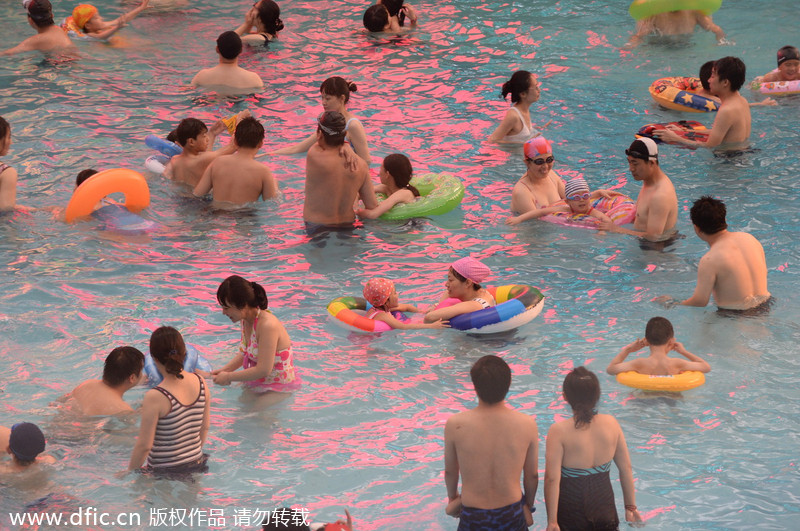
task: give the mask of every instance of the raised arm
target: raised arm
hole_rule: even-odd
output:
[[[670,350],[674,351],[688,359],[689,361],[681,364],[682,370],[689,371],[697,371],[705,373],[710,372],[711,368],[709,364],[706,361],[690,352],[685,348],[683,344],[677,341],[673,338],[670,346]]]
[[[637,370],[638,366],[637,360],[632,360],[625,363],[625,360],[629,354],[636,352],[648,346],[647,338],[640,338],[623,347],[620,351],[611,361],[606,369],[608,374],[613,375],[632,370]]]

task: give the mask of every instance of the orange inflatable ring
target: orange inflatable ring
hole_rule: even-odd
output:
[[[90,216],[97,203],[108,195],[115,193],[122,193],[125,197],[124,206],[130,211],[136,213],[149,206],[150,202],[149,188],[145,179],[140,173],[129,169],[117,168],[102,171],[90,177],[75,190],[65,212],[65,219],[68,223],[78,218]]]

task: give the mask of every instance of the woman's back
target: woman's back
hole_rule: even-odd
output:
[[[202,439],[201,434],[205,418],[206,406],[205,382],[197,375],[184,372],[184,379],[168,378],[153,390],[162,394],[170,404],[167,413],[159,417],[154,435],[153,444],[147,459],[149,465],[155,468],[179,466],[195,462],[202,458]]]
[[[556,426],[561,433],[561,438],[563,449],[562,467],[582,469],[589,469],[608,463],[614,458],[619,440],[620,428],[615,418],[610,415],[596,414],[589,424],[576,429],[573,419],[561,421]]]

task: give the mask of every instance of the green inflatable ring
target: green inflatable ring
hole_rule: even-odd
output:
[[[410,183],[418,189],[420,196],[415,202],[396,205],[379,217],[384,220],[398,220],[444,214],[456,208],[462,201],[464,194],[464,186],[460,179],[451,174],[443,173],[430,173],[420,176],[416,176],[411,179]],[[379,194],[379,202],[384,198]]]
[[[695,10],[702,11],[705,15],[710,15],[718,10],[722,4],[722,0],[634,0],[629,7],[629,13],[636,21],[658,14],[672,11],[685,10]]]

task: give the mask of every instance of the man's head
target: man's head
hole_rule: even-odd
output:
[[[196,144],[202,145],[203,141],[208,139],[207,138],[208,127],[201,121],[194,118],[184,118],[179,124],[175,131],[178,144],[186,148],[188,141],[193,140],[193,146]],[[199,151],[205,151],[206,147]]]
[[[696,229],[707,235],[711,235],[727,229],[726,216],[726,208],[723,202],[709,196],[704,196],[696,200],[690,210],[690,218]]]
[[[80,186],[84,182],[90,177],[98,173],[97,170],[91,169],[85,169],[78,173],[76,179],[76,187]]]
[[[48,27],[54,24],[52,9],[52,6],[49,0],[32,0],[27,6],[27,12],[28,16],[35,27],[42,28]]]
[[[222,58],[230,61],[236,59],[242,51],[242,43],[241,38],[235,31],[225,31],[217,38],[217,51]]]
[[[663,317],[653,317],[647,322],[645,333],[645,337],[650,346],[659,346],[667,344],[674,336],[674,330],[670,321]]]
[[[715,61],[711,60],[713,61],[708,61],[701,66],[698,77],[702,86],[705,91],[710,91],[709,79],[712,73],[714,67]]]
[[[9,440],[9,444],[7,450],[18,464],[27,465],[33,463],[38,455],[44,451],[46,444],[45,437],[37,425],[30,423],[24,422],[12,425]]]
[[[114,349],[110,352],[105,361],[102,379],[104,383],[113,388],[128,384],[134,385],[139,382],[144,365],[145,358],[142,352],[135,348],[130,346],[122,346]]]
[[[98,15],[98,9],[94,6],[90,4],[80,4],[73,9],[72,16],[73,21],[77,27],[84,31],[93,28],[87,28],[87,24]]]
[[[727,82],[728,91],[735,92],[739,90],[744,83],[746,76],[746,69],[745,65],[741,59],[732,56],[728,56],[715,61],[711,77],[709,83],[714,93],[718,95],[719,88],[724,88]],[[716,79],[717,86],[715,86],[714,79]]]
[[[343,145],[346,137],[346,121],[344,117],[341,113],[334,111],[325,111],[320,116],[318,120],[318,131],[323,142],[330,147],[337,147]]]
[[[249,148],[260,148],[263,143],[265,132],[263,126],[254,117],[248,117],[243,119],[237,124],[234,137],[235,142],[238,147]]]
[[[779,70],[785,79],[795,80],[800,78],[800,52],[797,47],[789,46],[785,46],[777,51],[777,64]]]
[[[500,357],[493,355],[486,355],[475,362],[471,369],[470,374],[476,393],[480,400],[488,404],[495,404],[504,400],[510,387],[511,379],[511,370],[507,363]]]
[[[658,171],[658,147],[654,140],[644,137],[633,141],[629,148],[625,152],[629,165],[629,169],[635,180],[640,181],[645,180],[653,175],[653,173]]]
[[[370,6],[365,12],[363,18],[364,27],[371,32],[384,32],[389,24],[389,13],[386,7],[380,4]]]

